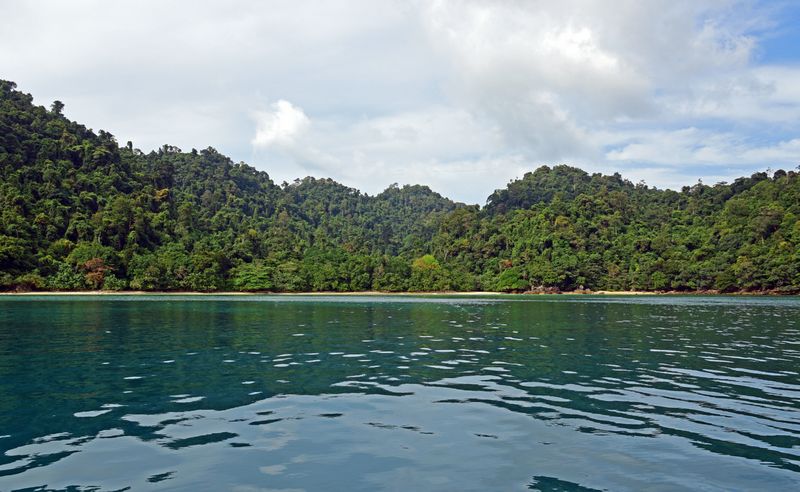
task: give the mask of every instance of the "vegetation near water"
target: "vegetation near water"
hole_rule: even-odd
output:
[[[267,174],[243,163],[235,163],[212,148],[184,152],[170,145],[144,155],[130,143],[120,147],[112,134],[93,131],[63,116],[63,104],[56,101],[49,110],[33,104],[31,96],[17,90],[14,82],[0,81],[0,290],[107,290],[382,291],[472,290],[523,291],[539,288],[552,289],[769,291],[791,293],[800,291],[800,177],[796,171],[760,173],[711,186],[700,183],[677,192],[629,182],[618,175],[591,174],[569,166],[542,167],[490,195],[484,208],[456,203],[423,186],[392,186],[374,197],[327,179],[306,178],[277,186]]]

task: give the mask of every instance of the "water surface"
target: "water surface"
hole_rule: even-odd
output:
[[[476,298],[416,297],[150,296],[44,297],[0,297],[0,490],[529,490],[792,490],[800,486],[800,299],[790,298],[537,296]]]

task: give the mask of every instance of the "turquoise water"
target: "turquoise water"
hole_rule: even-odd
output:
[[[797,490],[800,484],[800,303],[797,298],[658,297],[496,297],[484,298],[346,297],[105,296],[101,297],[0,297],[0,490],[315,490]]]

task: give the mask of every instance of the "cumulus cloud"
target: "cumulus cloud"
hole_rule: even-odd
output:
[[[568,155],[567,147],[580,156],[588,132],[623,122],[668,119],[678,105],[705,99],[719,100],[728,85],[731,91],[756,97],[763,94],[766,81],[757,81],[745,70],[755,42],[738,23],[722,24],[709,19],[696,26],[704,17],[720,13],[719,2],[704,6],[695,2],[615,2],[613,10],[604,2],[564,1],[544,9],[539,3],[525,2],[498,3],[466,0],[458,2],[434,2],[426,15],[431,37],[445,52],[445,57],[453,66],[450,83],[457,95],[459,104],[467,105],[498,120],[515,143],[529,146],[534,153]],[[563,141],[565,145],[548,148],[546,143]],[[731,74],[738,75],[738,83],[730,81]],[[729,9],[736,5],[732,2],[726,2]],[[536,138],[544,132],[546,138]]]
[[[793,147],[779,140],[764,146],[749,134],[757,124],[792,122],[800,104],[795,88],[796,74],[790,67],[755,66],[753,60],[757,42],[754,30],[769,23],[767,18],[749,10],[744,2],[618,2],[611,13],[604,4],[567,1],[544,9],[537,3],[466,1],[424,3],[418,13],[428,42],[446,69],[441,75],[444,98],[437,107],[341,122],[311,140],[337,157],[325,171],[373,192],[382,177],[441,185],[445,191],[480,202],[487,192],[485,182],[498,186],[540,164],[568,162],[599,172],[621,171],[634,180],[645,179],[654,185],[678,187],[704,176],[707,180],[733,176],[770,165],[793,162]],[[740,133],[727,129],[724,123],[736,121]],[[735,18],[728,13],[735,8],[743,13]]]
[[[342,3],[299,2],[196,2],[191,9],[173,3],[86,0],[65,4],[55,1],[1,2],[4,14],[0,21],[0,66],[42,105],[58,98],[66,103],[66,114],[95,128],[104,128],[146,150],[168,143],[184,148],[212,146],[269,172],[278,181],[308,175],[329,176],[374,194],[392,182],[420,182],[458,199],[480,203],[495,188],[541,164],[571,163],[595,172],[621,172],[632,179],[668,187],[729,178],[770,167],[796,166],[800,144],[800,54],[788,62],[763,62],[763,39],[775,29],[798,29],[783,22],[780,8],[755,0],[639,0],[534,2],[483,0],[352,0]]]
[[[291,146],[307,131],[310,125],[310,120],[301,109],[284,100],[279,100],[271,105],[271,109],[266,111],[258,111],[253,114],[256,121],[256,132],[251,142],[254,147],[263,148],[274,146]]]

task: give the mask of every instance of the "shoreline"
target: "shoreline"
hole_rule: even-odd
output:
[[[354,296],[502,296],[525,297],[552,296],[700,296],[783,297],[796,297],[800,295],[796,293],[784,293],[765,291],[747,292],[743,291],[737,292],[723,293],[715,291],[694,291],[690,292],[670,291],[611,291],[607,290],[589,291],[550,292],[546,293],[534,292],[517,293],[485,291],[431,291],[409,292],[359,291],[347,292],[325,291],[287,292],[267,292],[228,291],[210,292],[186,291],[118,291],[96,290],[94,291],[50,291],[0,292],[0,297],[5,296],[144,296],[148,295],[171,296],[284,296],[288,297],[299,296],[339,296],[343,297]]]

